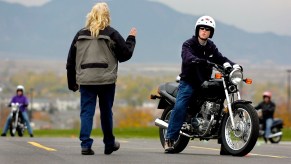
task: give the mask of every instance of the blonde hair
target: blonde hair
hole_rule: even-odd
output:
[[[87,14],[87,18],[85,27],[90,30],[91,34],[91,36],[96,37],[98,37],[100,30],[104,30],[107,26],[109,26],[111,21],[110,16],[110,12],[107,3],[101,2],[103,3],[98,3],[94,5],[91,11]]]

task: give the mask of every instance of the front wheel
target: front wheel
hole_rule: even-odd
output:
[[[231,120],[229,113],[224,117],[222,127],[221,140],[222,138],[222,145],[228,153],[234,156],[244,156],[248,154],[254,147],[257,141],[259,134],[259,121],[258,116],[254,108],[249,104],[235,104],[233,108],[233,114],[234,122],[235,126],[233,130]]]
[[[175,141],[174,146],[173,154],[174,153],[179,153],[183,151],[185,149],[189,142],[190,138],[189,138],[185,136],[179,135],[179,138]],[[172,107],[167,107],[162,114],[161,119],[162,120],[168,123],[169,121],[172,110]],[[164,147],[165,143],[166,133],[167,135],[167,129],[159,128],[159,131],[160,141],[163,147]]]
[[[16,132],[16,128],[14,128],[14,124],[12,123],[10,123],[10,129],[9,127],[11,137],[14,137]]]

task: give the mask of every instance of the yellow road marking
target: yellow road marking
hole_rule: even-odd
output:
[[[265,157],[276,158],[280,158],[280,159],[284,158],[288,158],[290,157],[282,156],[278,156],[270,155],[256,154],[251,153],[249,155],[258,156]],[[213,148],[203,147],[193,146],[189,146],[192,148],[202,149],[207,150],[220,151],[220,149]]]
[[[36,147],[49,151],[58,151],[55,149],[47,147],[35,142],[27,142],[30,144]]]
[[[220,149],[213,148],[201,147],[195,146],[191,146],[189,147],[195,148],[209,150],[220,151]]]

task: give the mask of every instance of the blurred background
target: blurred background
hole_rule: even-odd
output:
[[[115,126],[119,128],[124,127],[142,127],[153,126],[153,120],[160,113],[156,108],[156,102],[149,99],[150,93],[155,93],[157,88],[161,83],[173,81],[180,72],[181,62],[181,44],[193,35],[195,23],[198,17],[206,14],[212,16],[217,22],[217,28],[213,39],[221,52],[230,59],[242,65],[244,69],[245,76],[253,79],[253,85],[242,85],[242,94],[243,98],[253,101],[253,105],[257,105],[262,99],[262,93],[267,90],[273,92],[273,100],[277,105],[275,116],[283,119],[286,127],[291,127],[290,85],[291,55],[291,19],[289,15],[291,7],[291,2],[282,0],[273,1],[269,0],[258,0],[254,2],[250,0],[238,1],[222,0],[213,2],[212,0],[199,1],[191,0],[108,0],[112,18],[112,26],[116,29],[126,38],[131,27],[136,27],[138,31],[136,50],[130,62],[119,64],[119,78],[117,84],[116,100],[114,106]],[[26,89],[26,94],[30,100],[30,115],[35,129],[79,129],[79,93],[72,93],[67,88],[67,84],[65,64],[70,45],[76,32],[84,26],[86,15],[94,4],[100,1],[92,0],[81,1],[77,0],[0,0],[0,127],[2,127],[10,111],[7,105],[14,94],[18,84],[24,85]],[[99,119],[97,115],[95,127],[99,127]]]

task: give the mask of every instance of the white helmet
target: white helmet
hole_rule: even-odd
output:
[[[17,88],[16,92],[17,91],[22,90],[23,93],[25,90],[24,86],[20,85],[18,85]]]
[[[195,35],[198,36],[199,34],[199,28],[202,26],[206,26],[210,28],[211,30],[211,32],[209,38],[212,38],[213,35],[215,30],[216,25],[214,19],[212,17],[208,16],[203,16],[199,18],[196,23],[195,30]]]

